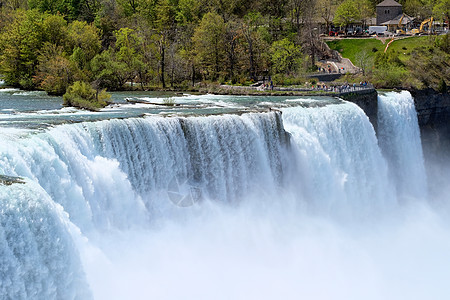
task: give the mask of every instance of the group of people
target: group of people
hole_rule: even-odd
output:
[[[327,67],[319,67],[318,70],[319,72],[326,73],[330,74],[336,72],[332,70],[331,66],[328,65]],[[338,73],[345,73],[345,68],[343,67],[339,67],[338,69]]]
[[[327,73],[331,74],[332,72],[332,70],[330,66],[329,66],[326,68],[319,67],[318,70],[319,68],[319,72]]]
[[[351,86],[347,81],[346,83],[342,85],[330,86],[323,84],[317,84],[316,86],[312,85],[312,89],[315,90],[319,90],[335,92],[340,92],[338,93],[353,91],[357,89],[357,87],[362,88],[364,88],[368,86],[368,82],[366,81],[360,81],[359,86],[355,83],[354,82]]]
[[[323,83],[319,83],[316,85],[311,85],[311,88],[302,89],[305,91],[310,90],[318,90],[322,91],[340,93],[344,92],[355,91],[357,88],[360,89],[366,88],[369,84],[367,81],[361,81],[358,86],[356,83],[350,84],[347,82],[341,85],[327,85]],[[269,90],[267,89],[273,90],[274,87],[272,79],[270,82],[264,83],[260,85],[257,89],[261,91],[262,91]]]
[[[267,83],[263,83],[261,87],[262,90],[264,90],[268,89],[273,90],[274,84],[273,86],[273,82],[271,79],[269,84],[269,82]]]
[[[334,91],[341,93],[342,92],[354,91],[358,87],[356,83],[354,83],[351,85],[347,83],[343,84],[345,85],[337,86],[338,89]],[[359,84],[359,88],[363,88],[367,87],[368,83],[367,81],[361,81]]]

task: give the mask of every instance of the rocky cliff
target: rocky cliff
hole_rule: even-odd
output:
[[[429,182],[430,187],[430,191],[433,195],[435,199],[444,199],[449,196],[441,193],[443,189],[437,187],[448,186],[448,174],[450,174],[450,93],[439,93],[431,89],[426,90],[410,91],[414,99],[418,116],[418,120],[421,131],[421,136],[425,162],[427,160],[427,172],[430,178],[435,178],[434,182]]]

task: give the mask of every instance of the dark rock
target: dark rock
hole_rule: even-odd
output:
[[[424,90],[411,90],[418,116],[418,121],[421,133],[422,146],[427,169],[427,174],[428,178],[433,179],[429,183],[431,196],[435,199],[447,199],[448,196],[446,190],[442,188],[448,186],[448,175],[450,171],[450,93],[438,93],[432,89],[426,89]]]
[[[18,177],[8,176],[4,175],[0,175],[0,185],[11,185],[16,183],[19,184],[25,184],[25,181],[22,179],[24,178]]]
[[[343,94],[340,96],[345,100],[357,104],[365,113],[368,117],[374,128],[376,132],[377,130],[378,106],[378,95],[375,89],[369,89],[367,90],[360,90],[355,92]]]

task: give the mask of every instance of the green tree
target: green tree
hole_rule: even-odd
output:
[[[295,46],[293,42],[286,38],[281,40],[280,40],[273,43],[270,49],[271,56],[272,68],[276,73],[281,73],[290,75],[300,69],[303,63],[302,59],[302,55],[299,47]]]
[[[196,59],[202,70],[205,77],[213,80],[217,79],[222,70],[225,53],[224,41],[225,33],[225,24],[223,18],[215,12],[210,12],[205,14],[199,26],[195,28],[195,31],[193,37],[194,48],[196,52]]]
[[[179,9],[176,17],[178,22],[186,24],[196,22],[200,19],[201,19],[201,15],[202,11],[201,2],[196,0],[179,0],[178,3],[178,7]]]
[[[260,13],[251,12],[245,16],[241,26],[240,34],[241,36],[240,43],[243,48],[242,54],[239,59],[243,61],[243,65],[251,79],[256,80],[256,76],[263,70],[267,70],[270,58],[265,55],[270,53],[268,50],[270,46],[263,38],[261,29],[263,29],[264,19]]]
[[[33,84],[32,79],[35,74],[36,68],[38,64],[38,59],[39,51],[44,41],[43,24],[44,15],[33,9],[28,11],[17,11],[14,16],[14,20],[6,26],[5,30],[0,35],[0,72],[4,77],[8,84],[25,88],[32,88]]]
[[[333,22],[339,26],[343,26],[347,29],[348,25],[356,21],[360,20],[361,16],[360,11],[358,11],[358,7],[355,1],[353,0],[346,0],[340,4],[337,8],[335,14]]]
[[[49,15],[44,18],[42,26],[43,34],[43,39],[48,42],[57,46],[61,46],[66,47],[69,42],[68,30],[68,26],[67,22],[62,15],[59,14],[55,15]]]
[[[114,90],[122,87],[126,83],[128,76],[127,67],[125,63],[120,61],[115,57],[115,53],[110,49],[108,49],[99,54],[95,56],[91,62],[92,71],[94,75],[95,85],[100,87]]]
[[[23,9],[27,9],[28,7],[27,0],[4,0],[0,1],[0,9],[11,10]]]
[[[431,17],[433,10],[434,3],[437,1],[433,0],[405,0],[403,7],[403,12],[411,16],[418,17],[420,21],[421,20]]]
[[[129,80],[133,81],[138,74],[142,74],[144,67],[143,59],[142,54],[142,40],[136,33],[133,29],[127,28],[126,27],[119,30],[120,31],[115,32],[116,40],[115,50],[116,52],[115,56],[118,61],[123,63],[125,67],[122,73],[126,74],[125,77]],[[140,76],[141,86],[143,83],[142,76]]]
[[[356,4],[357,9],[359,12],[359,19],[365,26],[365,20],[370,17],[374,16],[375,12],[375,10],[369,0],[359,0],[355,2]]]
[[[171,45],[174,41],[176,25],[176,7],[171,0],[161,0],[156,7],[156,11],[158,16],[157,20],[154,22],[156,31],[159,36],[158,44],[160,61],[159,63],[160,73],[160,81],[164,89],[166,86],[165,76],[166,70],[166,49],[171,46],[172,50],[175,45]]]
[[[76,64],[76,63],[70,60],[65,56],[63,48],[54,44],[46,42],[40,52],[38,70],[37,74],[33,79],[35,84],[50,94],[59,95],[63,95],[70,84],[71,84],[76,80],[81,80],[81,73]]]
[[[448,34],[441,35],[436,37],[434,42],[434,46],[442,51],[448,55],[449,53],[450,55],[450,34],[446,33]]]
[[[46,12],[52,14],[60,13],[66,16],[72,20],[76,19],[79,15],[80,0],[28,0],[28,5],[30,9],[36,9],[43,13]]]
[[[435,18],[436,19],[442,21],[440,22],[446,21],[448,25],[448,23],[450,19],[450,0],[438,0],[433,8],[433,15]]]
[[[83,21],[75,21],[70,23],[68,27],[69,47],[72,51],[72,58],[78,65],[79,69],[84,69],[89,68],[89,63],[93,58],[101,49],[101,44],[99,36],[99,30],[95,26],[87,24],[87,22]]]
[[[145,0],[116,0],[117,4],[121,7],[125,16],[129,17],[136,14],[141,6],[144,5]]]
[[[385,53],[380,51],[376,53],[374,62],[373,79],[375,85],[385,87],[400,87],[410,80],[408,74],[408,72],[403,63],[399,58],[399,53],[395,51],[388,51]]]
[[[80,0],[79,13],[80,11],[79,16],[81,19],[90,23],[94,22],[95,19],[97,15],[98,15],[102,8],[102,1],[100,0]]]

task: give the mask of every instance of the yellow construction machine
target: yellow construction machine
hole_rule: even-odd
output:
[[[434,20],[432,16],[431,18],[424,20],[421,24],[418,30],[417,28],[411,30],[410,33],[412,34],[416,34],[423,33],[423,27],[427,24],[428,24],[429,32],[431,33],[432,24]]]
[[[399,21],[397,27],[399,28],[396,31],[396,33],[402,35],[406,34],[406,32],[402,29],[403,25],[402,27],[402,21],[404,17],[404,15],[403,13]]]

